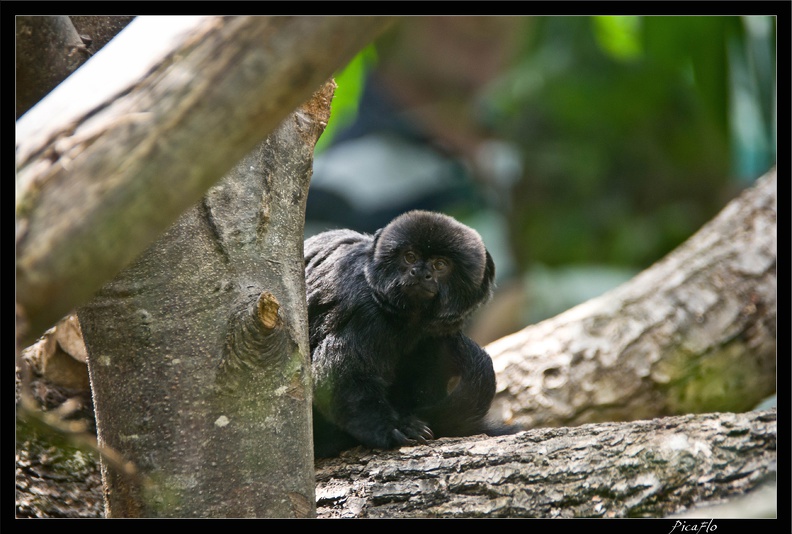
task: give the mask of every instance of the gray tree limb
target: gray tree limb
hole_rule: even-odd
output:
[[[588,422],[630,420],[673,414],[749,410],[776,391],[776,246],[776,172],[774,168],[724,208],[721,213],[669,255],[618,288],[545,321],[488,345],[498,377],[498,389],[492,412],[500,419],[530,427],[575,425]]]
[[[587,424],[578,427],[534,429],[511,436],[440,439],[427,446],[401,448],[397,450],[373,453],[357,448],[336,459],[320,461],[317,465],[317,513],[319,517],[454,517],[661,517],[684,510],[696,504],[740,495],[776,475],[776,414],[774,410],[760,412],[689,415],[626,423]]]

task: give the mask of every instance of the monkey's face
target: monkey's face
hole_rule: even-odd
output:
[[[437,256],[423,257],[419,252],[409,249],[401,254],[400,268],[401,288],[405,295],[413,302],[429,301],[435,298],[452,271],[454,266],[449,259]]]
[[[452,323],[469,312],[488,298],[494,277],[494,264],[479,235],[470,228],[445,215],[430,212],[412,211],[398,217],[374,235],[369,253],[365,276],[370,286],[390,307],[431,316],[440,321]]]

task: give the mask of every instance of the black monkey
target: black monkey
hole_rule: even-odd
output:
[[[314,436],[316,457],[332,456],[359,443],[375,449],[422,443],[435,437],[468,435],[486,431],[484,420],[495,392],[495,378],[490,355],[460,331],[473,311],[490,297],[494,282],[495,265],[477,232],[446,215],[424,211],[413,211],[400,215],[372,236],[348,230],[333,230],[316,235],[305,242],[305,262],[310,340],[314,386]]]

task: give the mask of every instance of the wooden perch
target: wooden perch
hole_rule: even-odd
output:
[[[513,436],[440,439],[428,445],[374,453],[357,448],[335,459],[317,463],[317,517],[456,517],[661,517],[701,502],[741,494],[776,474],[776,411],[735,414],[690,415],[626,423],[591,424],[573,428],[550,428],[530,430]]]

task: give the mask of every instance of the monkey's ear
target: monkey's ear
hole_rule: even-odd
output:
[[[370,247],[370,251],[374,252],[377,248],[381,234],[382,234],[382,229],[380,228],[373,234]]]
[[[495,272],[495,265],[493,260],[489,252],[485,248],[486,263],[484,275],[483,285],[487,291],[491,290],[494,284]]]

